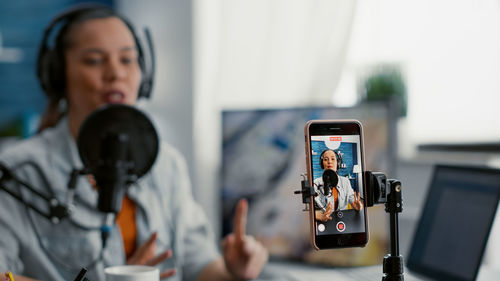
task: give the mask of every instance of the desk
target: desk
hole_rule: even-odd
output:
[[[268,265],[269,269],[283,276],[283,280],[298,281],[320,280],[343,281],[349,281],[382,280],[382,265],[356,268],[330,268],[306,264],[270,261]],[[477,281],[494,281],[499,280],[500,272],[500,268],[494,268],[486,266],[482,266],[478,275]],[[405,270],[405,281],[425,281],[430,279],[420,278],[406,274],[406,267]]]

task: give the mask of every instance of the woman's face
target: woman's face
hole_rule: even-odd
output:
[[[325,169],[330,169],[336,171],[337,169],[337,161],[335,153],[333,151],[327,150],[323,155],[323,166]]]
[[[115,103],[132,105],[136,101],[141,80],[141,72],[138,62],[138,54],[132,33],[121,19],[114,17],[88,20],[72,28],[69,35],[69,46],[65,53],[66,71],[66,93],[68,101],[68,110],[69,118],[77,130],[87,115],[104,104]]]

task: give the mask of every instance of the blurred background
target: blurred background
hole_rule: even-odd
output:
[[[373,132],[383,132],[385,139],[375,148],[382,153],[382,171],[404,183],[405,208],[401,218],[401,249],[406,252],[428,186],[433,165],[437,163],[466,164],[500,166],[500,117],[498,109],[500,102],[500,0],[427,0],[417,1],[383,0],[376,1],[360,0],[209,0],[162,1],[109,0],[100,2],[114,7],[132,21],[141,36],[144,26],[151,29],[155,44],[157,69],[152,99],[138,104],[151,115],[163,139],[178,148],[188,160],[194,195],[204,208],[218,235],[222,235],[224,223],[222,215],[228,189],[224,182],[239,172],[225,169],[231,162],[224,162],[224,157],[246,157],[228,150],[227,133],[240,125],[249,115],[270,114],[296,109],[299,114],[291,119],[270,118],[264,125],[276,122],[285,126],[290,120],[299,129],[293,131],[300,136],[305,121],[311,117],[330,116],[384,121],[369,127]],[[35,134],[46,100],[35,75],[36,57],[44,26],[64,8],[83,1],[58,0],[46,1],[5,1],[0,4],[0,150],[11,142]],[[287,179],[296,177],[296,182],[279,183],[285,193],[299,188],[304,158],[290,158],[297,172],[289,173]],[[490,240],[485,262],[500,266],[500,247]],[[329,109],[333,115],[306,115],[299,112],[312,108]],[[262,173],[243,177],[250,186],[262,179]],[[298,197],[290,204],[302,216],[302,205]],[[249,230],[265,235],[257,219]],[[246,161],[247,167],[263,165],[263,162]],[[258,135],[245,136],[242,140],[259,140]],[[500,235],[497,222],[491,237]],[[303,143],[299,142],[296,147],[303,156]],[[290,147],[278,141],[279,149]],[[372,148],[368,143],[364,149],[368,154]],[[239,149],[248,151],[250,146]]]

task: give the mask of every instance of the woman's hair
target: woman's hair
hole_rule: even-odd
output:
[[[72,46],[72,32],[75,27],[89,20],[116,17],[120,19],[125,23],[132,33],[137,44],[137,38],[131,24],[121,16],[108,7],[100,5],[85,5],[73,8],[55,17],[45,29],[44,36],[39,50],[37,66],[37,73],[42,87],[48,98],[48,104],[42,117],[38,132],[50,127],[54,127],[66,113],[67,107],[65,88],[66,88],[65,61],[64,53]],[[58,32],[53,41],[52,47],[49,47],[49,40],[53,32]],[[60,29],[57,31],[53,30]]]

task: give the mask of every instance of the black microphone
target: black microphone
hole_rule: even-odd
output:
[[[148,172],[156,160],[159,145],[158,136],[153,125],[147,116],[139,110],[131,106],[114,104],[105,106],[93,112],[86,118],[81,127],[78,136],[77,143],[80,156],[87,172],[94,176],[97,185],[98,197],[98,210],[108,214],[102,227],[103,246],[114,222],[112,215],[120,212],[123,198],[127,187]]]
[[[134,180],[133,175],[130,178],[128,172],[134,165],[134,161],[127,160],[130,137],[127,133],[113,132],[106,132],[101,137],[101,147],[100,160],[92,171],[90,171],[95,178],[97,184],[99,196],[98,201],[98,208],[101,212],[117,214],[121,209],[122,200],[125,193],[125,187]]]
[[[322,176],[323,182],[324,192],[325,196],[330,196],[331,194],[331,189],[337,186],[338,182],[338,177],[337,173],[334,170],[328,169],[326,170],[325,170]]]

